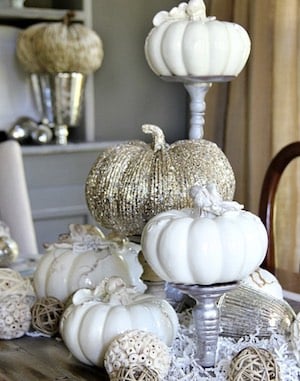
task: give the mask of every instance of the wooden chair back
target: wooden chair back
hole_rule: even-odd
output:
[[[288,165],[291,161],[300,155],[300,142],[294,142],[282,148],[272,159],[268,167],[264,178],[260,197],[259,210],[259,215],[267,230],[269,241],[268,251],[264,261],[262,267],[274,273],[275,271],[275,248],[274,225],[274,206],[275,198],[281,176]]]

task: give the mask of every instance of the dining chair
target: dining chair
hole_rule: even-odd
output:
[[[291,161],[300,155],[300,142],[297,141],[284,146],[272,159],[266,171],[264,178],[260,196],[259,209],[259,215],[267,230],[269,242],[267,253],[264,261],[262,267],[273,273],[275,272],[275,248],[274,225],[274,219],[275,215],[274,210],[275,198],[281,176],[288,165]]]
[[[15,240],[19,247],[19,257],[29,257],[38,254],[38,250],[34,225],[32,217],[31,208],[23,162],[22,150],[18,142],[13,140],[8,140],[0,143],[0,219],[9,227],[11,238]]]

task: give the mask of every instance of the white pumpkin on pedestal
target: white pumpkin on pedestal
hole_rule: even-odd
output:
[[[219,21],[214,17],[207,17],[205,5],[203,0],[191,0],[187,3],[183,2],[169,11],[160,11],[153,19],[153,28],[148,35],[145,42],[145,53],[147,61],[151,69],[159,76],[204,77],[237,76],[243,68],[249,56],[251,44],[249,36],[245,29],[241,26],[235,23]]]
[[[141,241],[143,255],[156,274],[162,279],[169,282],[188,284],[208,285],[240,281],[257,269],[265,257],[268,243],[267,232],[260,218],[248,211],[242,210],[243,206],[233,201],[223,201],[214,184],[210,185],[192,187],[191,194],[194,199],[195,207],[179,210],[172,210],[161,213],[149,220],[143,231]]]

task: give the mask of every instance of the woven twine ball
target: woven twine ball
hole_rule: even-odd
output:
[[[104,359],[104,365],[111,381],[161,381],[167,375],[170,365],[170,358],[169,349],[166,344],[159,339],[155,334],[139,330],[130,330],[119,335],[113,340],[106,351]]]
[[[271,352],[265,349],[253,347],[247,347],[239,352],[237,355],[235,355],[231,362],[228,377],[228,381],[279,381],[279,371],[278,366],[274,357]]]
[[[36,298],[32,285],[29,279],[22,278],[24,277],[18,272],[9,268],[0,268],[0,301],[5,298],[13,295],[17,295],[21,298],[23,298],[26,302],[32,306]]]
[[[32,312],[32,326],[37,330],[48,335],[53,336],[58,333],[59,329],[59,325],[62,314],[64,310],[64,304],[58,299],[54,297],[44,297],[37,300],[32,307],[31,314]]]
[[[131,368],[121,368],[116,372],[112,375],[110,375],[110,381],[132,381],[136,380],[141,381],[156,381],[161,380],[155,370],[147,368],[143,366],[134,366]]]

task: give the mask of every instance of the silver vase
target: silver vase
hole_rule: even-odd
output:
[[[57,144],[68,144],[69,127],[74,127],[79,125],[81,117],[85,86],[86,80],[86,76],[80,73],[71,73],[41,74],[34,73],[30,76],[33,92],[37,108],[42,120],[46,121],[53,128]]]

